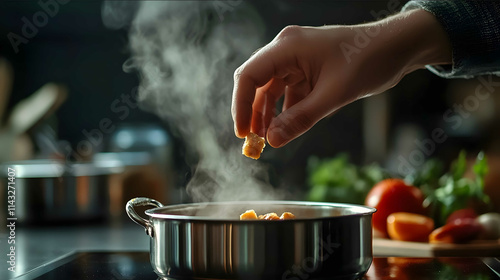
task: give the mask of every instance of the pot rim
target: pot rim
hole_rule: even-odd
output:
[[[336,216],[332,216],[311,218],[300,218],[278,221],[282,222],[313,221],[327,219],[338,219],[348,217],[370,216],[377,211],[375,208],[363,205],[343,203],[321,202],[299,201],[271,200],[265,200],[261,201],[230,201],[216,202],[194,203],[177,204],[154,208],[146,210],[145,213],[152,218],[163,220],[180,221],[222,222],[241,223],[269,222],[271,221],[257,220],[245,220],[221,218],[217,218],[206,216],[196,216],[159,213],[159,211],[170,210],[177,210],[186,207],[204,207],[210,205],[239,205],[243,204],[264,205],[274,205],[313,206],[320,207],[343,208],[350,208],[355,213]]]

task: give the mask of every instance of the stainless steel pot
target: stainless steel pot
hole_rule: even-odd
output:
[[[30,160],[14,162],[8,162],[0,166],[2,172],[6,172],[9,168],[15,170],[15,204],[15,215],[17,222],[25,224],[36,224],[45,225],[49,223],[65,223],[102,220],[107,218],[109,204],[108,193],[109,175],[122,172],[123,168],[119,162],[110,162],[66,163],[55,160]],[[0,178],[0,205],[3,209],[7,209],[7,174],[1,173]]]
[[[375,209],[357,205],[326,203],[275,201],[225,202],[188,204],[165,206],[155,200],[139,197],[129,201],[126,206],[127,213],[133,221],[143,226],[150,237],[150,258],[153,269],[162,279],[358,279],[364,275],[372,262],[372,230],[371,219]],[[280,212],[290,211],[298,218],[294,220],[274,221],[250,220],[240,221],[239,214],[249,209],[254,209],[257,213]],[[144,211],[150,218],[145,220],[133,209],[138,206],[151,206],[155,208]]]

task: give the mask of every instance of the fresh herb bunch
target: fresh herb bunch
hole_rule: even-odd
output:
[[[308,162],[308,183],[310,188],[308,195],[308,200],[315,201],[339,202],[346,203],[364,204],[365,197],[373,186],[380,181],[390,177],[388,173],[376,163],[367,166],[359,167],[349,162],[349,157],[345,154],[341,154],[333,158],[320,160],[318,157],[311,157]]]
[[[484,192],[484,180],[488,170],[487,159],[483,152],[480,152],[473,167],[474,179],[464,177],[467,168],[466,151],[461,151],[458,157],[452,164],[448,173],[443,173],[443,166],[441,162],[434,159],[427,161],[421,169],[405,178],[405,181],[421,188],[426,196],[425,204],[429,207],[431,216],[434,220],[437,226],[443,225],[450,214],[457,210],[467,208],[471,208],[480,213],[491,210],[491,203],[489,198]]]

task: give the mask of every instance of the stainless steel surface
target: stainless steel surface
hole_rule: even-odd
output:
[[[11,279],[24,274],[38,267],[51,262],[55,259],[76,251],[147,251],[149,247],[149,239],[142,229],[128,220],[126,224],[100,225],[79,224],[68,226],[34,227],[26,227],[20,226],[16,227],[16,272],[7,271],[8,265],[7,247],[1,251],[0,257],[0,261],[3,265],[0,271],[0,280]],[[7,245],[7,233],[0,233],[0,244]]]
[[[118,163],[112,162],[67,164],[54,160],[32,160],[6,163],[1,170],[7,170],[7,166],[16,170],[15,183],[16,207],[15,216],[18,222],[26,224],[41,224],[49,222],[55,223],[62,222],[77,222],[85,220],[97,220],[107,218],[109,210],[109,197],[108,187],[110,174],[121,172],[122,168]],[[0,191],[0,205],[3,209],[7,209],[6,174],[1,174]],[[3,211],[1,215],[6,215]]]
[[[372,235],[371,218],[375,209],[362,206],[344,204],[276,201],[241,202],[229,202],[175,205],[150,209],[145,212],[149,217],[149,221],[138,218],[133,210],[135,206],[156,204],[145,197],[130,200],[127,206],[127,211],[133,220],[146,228],[146,232],[152,232],[150,240],[150,257],[153,268],[160,277],[170,279],[193,278],[220,279],[357,279],[366,273],[372,261]],[[253,209],[258,213],[291,211],[298,219],[281,221],[239,220],[239,214],[249,209]]]
[[[139,198],[135,198],[129,201],[126,205],[126,211],[128,216],[136,223],[144,227],[146,232],[150,237],[154,237],[153,231],[153,227],[150,221],[143,218],[139,215],[138,215],[134,209],[134,207],[139,206],[144,206],[163,207],[163,204],[153,199],[152,199],[140,197]]]

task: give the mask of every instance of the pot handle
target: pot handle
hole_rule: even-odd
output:
[[[138,215],[134,209],[134,207],[139,206],[146,206],[163,207],[163,204],[153,199],[142,197],[138,197],[132,199],[127,202],[126,206],[126,210],[127,214],[131,220],[140,225],[144,227],[147,235],[153,238],[154,234],[153,227],[150,221],[145,219]]]

